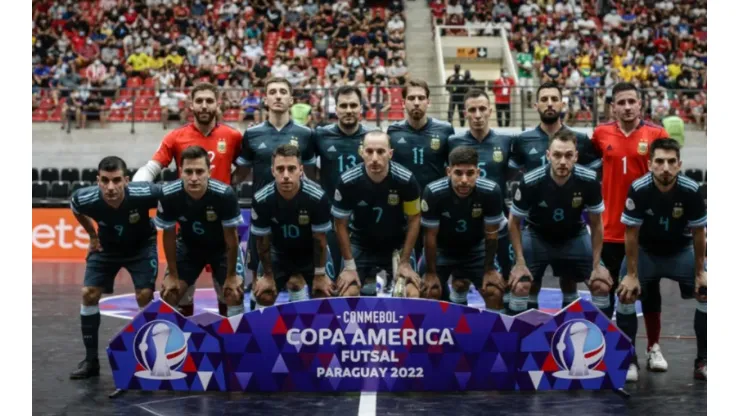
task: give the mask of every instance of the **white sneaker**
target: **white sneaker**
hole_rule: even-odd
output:
[[[626,380],[628,382],[637,382],[638,380],[638,368],[636,364],[632,363],[631,363],[628,370]]]
[[[658,344],[654,344],[651,349],[651,350],[647,352],[647,367],[649,371],[656,372],[663,372],[667,371],[668,367],[668,363],[663,356]]]

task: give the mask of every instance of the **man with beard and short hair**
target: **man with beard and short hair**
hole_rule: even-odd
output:
[[[511,156],[508,167],[528,173],[549,163],[546,155],[551,137],[560,132],[570,131],[575,134],[577,142],[578,160],[579,164],[593,170],[597,170],[601,165],[601,160],[596,156],[592,144],[587,135],[572,130],[561,122],[560,115],[565,104],[562,99],[562,91],[556,83],[546,82],[539,87],[536,93],[536,102],[534,106],[539,113],[541,122],[536,128],[524,132],[512,139]],[[578,295],[576,282],[571,279],[561,280],[560,284],[563,295],[562,306],[565,307],[577,299]],[[538,309],[538,295],[541,289],[542,280],[535,280],[532,285],[527,309]]]
[[[226,184],[210,178],[210,166],[208,152],[200,146],[191,146],[183,151],[180,159],[181,173],[179,180],[170,182],[162,186],[162,193],[154,222],[157,227],[163,230],[162,240],[167,262],[167,272],[162,284],[161,299],[171,305],[177,305],[188,292],[188,287],[193,286],[206,265],[211,266],[215,286],[219,295],[227,305],[227,316],[235,316],[244,313],[243,292],[245,269],[239,243],[237,227],[244,223],[235,191]],[[177,235],[175,230],[177,223],[180,227]]]
[[[316,154],[319,158],[320,168],[320,183],[325,193],[332,197],[343,173],[363,161],[360,149],[364,137],[369,130],[360,122],[362,111],[361,91],[356,86],[340,86],[335,94],[336,107],[338,122],[315,129]],[[329,269],[331,278],[335,278],[335,269],[341,266],[342,257],[338,244],[336,234],[332,229],[326,234],[331,258]]]
[[[245,179],[252,173],[252,190],[259,190],[272,181],[272,155],[276,148],[282,144],[289,144],[299,148],[304,169],[304,173],[311,179],[315,179],[316,174],[315,165],[315,149],[314,132],[309,128],[295,123],[290,116],[290,109],[294,102],[292,85],[284,78],[273,77],[267,80],[265,86],[264,103],[268,111],[268,117],[264,122],[249,128],[244,132],[242,140],[241,153],[236,162],[238,167],[233,180],[238,183]],[[248,267],[252,272],[255,277],[259,261],[255,238],[250,238],[248,245]]]
[[[328,195],[314,182],[304,177],[299,150],[294,146],[282,144],[274,151],[272,171],[275,180],[256,192],[252,209],[251,233],[256,237],[260,260],[261,277],[254,283],[254,310],[274,305],[279,290],[287,290],[290,301],[308,300],[307,285],[310,289],[311,297],[331,297],[333,292],[333,283],[326,274],[327,246],[326,233],[332,229]]]
[[[366,133],[362,146],[362,156],[364,163],[358,165],[342,174],[336,188],[331,212],[335,219],[335,230],[343,259],[343,268],[336,281],[338,296],[377,295],[377,274],[382,271],[395,280],[394,293],[411,297],[419,297],[420,279],[414,270],[413,253],[420,226],[420,192],[415,178],[409,170],[391,160],[393,152],[387,135],[379,130]]]
[[[442,178],[429,184],[424,191],[421,205],[422,211],[422,225],[425,229],[424,246],[425,252],[419,269],[424,269],[423,280],[423,295],[428,298],[448,300],[458,304],[466,304],[470,285],[475,284],[485,301],[486,309],[505,313],[504,297],[506,290],[506,284],[499,272],[495,270],[495,258],[497,250],[498,230],[505,225],[506,219],[503,213],[503,193],[495,182],[479,177],[478,151],[472,147],[462,146],[454,149],[449,155],[449,165],[446,169],[448,177]],[[526,298],[528,294],[528,284],[524,282],[514,292]],[[451,276],[452,291],[446,283]]]
[[[694,379],[707,380],[707,276],[705,264],[707,212],[706,203],[697,183],[681,174],[680,145],[674,139],[656,139],[650,146],[650,172],[633,182],[629,189],[621,221],[626,227],[625,241],[626,257],[621,263],[620,272],[621,281],[617,291],[620,301],[617,307],[617,325],[635,343],[637,331],[637,321],[634,303],[640,295],[641,289],[650,282],[659,282],[662,277],[667,277],[693,289],[697,304],[694,316],[694,328],[697,341],[697,357],[694,363]]]
[[[428,116],[427,112],[430,102],[429,96],[430,92],[427,83],[420,79],[410,79],[403,88],[402,93],[406,115],[405,120],[396,122],[388,126],[387,130],[393,151],[393,161],[402,165],[413,173],[422,191],[430,183],[445,176],[445,166],[448,156],[448,138],[456,133],[451,124]],[[417,257],[420,257],[423,240],[421,234],[416,246]]]
[[[485,91],[478,89],[472,89],[466,93],[463,103],[470,128],[467,132],[454,135],[449,138],[449,146],[450,152],[461,146],[469,146],[477,150],[479,157],[478,167],[480,171],[480,177],[495,182],[501,190],[507,189],[506,184],[512,139],[508,136],[496,134],[490,127],[490,118],[493,111],[489,96]],[[502,276],[507,282],[513,259],[513,253],[509,239],[508,231],[505,227],[498,232],[497,262]],[[509,294],[507,293],[504,299],[504,304],[509,304]],[[508,207],[504,206],[504,215],[508,218]],[[525,309],[517,310],[512,309],[512,313],[519,313]]]
[[[629,189],[633,182],[648,172],[650,144],[657,139],[669,137],[664,128],[641,120],[641,103],[639,91],[632,83],[620,82],[613,87],[612,93],[613,97],[612,112],[617,120],[597,126],[591,139],[596,152],[603,159],[602,176],[602,192],[606,208],[603,215],[604,227],[604,243],[602,258],[613,280],[617,280],[621,264],[625,254],[625,225],[620,221]],[[641,300],[648,341],[647,363],[649,371],[666,371],[667,363],[659,347],[661,301],[659,283],[654,281],[642,288],[643,296]],[[628,372],[626,381],[636,381],[638,377],[638,364],[636,354]],[[627,320],[632,325],[637,326],[636,314],[621,315],[617,310],[617,320]],[[614,285],[610,296],[611,312],[614,308]]]
[[[194,122],[172,131],[165,136],[158,149],[150,161],[135,173],[133,180],[152,182],[158,177],[162,169],[169,166],[174,159],[177,169],[181,169],[180,161],[184,150],[189,147],[196,145],[205,149],[208,155],[212,178],[227,184],[231,183],[232,166],[239,155],[242,144],[241,132],[226,125],[217,122],[218,102],[218,89],[215,85],[208,83],[201,83],[194,87],[190,94],[191,101],[190,106],[194,116]],[[181,300],[179,310],[184,316],[192,316],[193,310],[194,285]],[[226,316],[226,305],[219,294],[218,299],[220,315]]]
[[[609,308],[609,290],[612,284],[608,271],[600,262],[603,242],[603,230],[601,216],[604,205],[596,172],[576,164],[578,160],[577,141],[575,133],[568,130],[559,130],[550,140],[547,156],[549,163],[524,175],[522,183],[516,191],[512,202],[509,229],[516,260],[509,279],[512,287],[523,278],[541,283],[546,267],[551,266],[555,274],[571,282],[574,288],[578,282],[586,282],[591,291],[593,304],[603,311]],[[511,303],[526,307],[528,299],[512,297]],[[582,216],[587,211],[591,229],[590,236]],[[522,218],[527,226],[522,232]]]

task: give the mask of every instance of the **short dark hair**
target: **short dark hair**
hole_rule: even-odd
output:
[[[566,142],[572,142],[577,148],[577,138],[576,133],[569,129],[563,128],[556,132],[550,139],[548,145],[548,149],[555,140]]]
[[[100,161],[98,167],[98,172],[104,171],[105,172],[114,172],[120,170],[126,175],[127,170],[127,166],[124,160],[117,156],[107,156]]]
[[[286,78],[282,77],[269,77],[265,82],[265,94],[267,91],[267,89],[270,84],[275,83],[282,83],[286,85],[288,89],[291,96],[293,95],[293,89],[292,85]]]
[[[539,100],[541,90],[546,89],[557,89],[559,95],[562,99],[562,89],[557,83],[549,81],[544,83],[539,86],[536,92],[536,99]]]
[[[473,165],[477,166],[479,159],[477,150],[472,147],[468,146],[462,146],[456,148],[449,153],[448,161],[450,166],[461,165]]]
[[[193,160],[203,158],[205,159],[207,167],[210,167],[210,160],[207,151],[201,146],[194,145],[188,147],[182,152],[180,160],[180,166],[182,166],[185,160]]]
[[[274,160],[277,156],[286,157],[297,157],[299,164],[301,164],[301,160],[300,149],[296,146],[292,144],[280,144],[273,152],[272,158],[274,162]]]
[[[405,100],[407,96],[408,89],[412,87],[419,87],[424,89],[427,100],[430,96],[430,92],[429,87],[427,82],[421,79],[417,78],[412,78],[407,81],[403,87],[402,92],[402,98]]]
[[[640,95],[639,93],[639,89],[634,84],[627,82],[619,82],[613,86],[612,91],[612,96],[615,97],[618,93],[628,91],[634,91],[638,96],[638,100]]]
[[[464,96],[463,100],[463,104],[467,102],[468,99],[474,98],[485,97],[489,102],[490,104],[490,98],[486,92],[484,90],[476,88],[475,88],[468,90]]]
[[[356,86],[352,85],[342,85],[336,90],[334,98],[337,104],[339,96],[346,95],[355,94],[358,98],[361,104],[362,102],[362,94],[360,90]]]
[[[219,95],[218,86],[207,82],[203,82],[194,86],[190,93],[191,100],[193,100],[196,94],[201,91],[212,91],[218,101]]]
[[[675,151],[678,161],[681,158],[680,153],[680,145],[678,141],[674,139],[670,138],[656,139],[650,146],[650,160],[653,160],[656,150],[661,149],[669,151]]]

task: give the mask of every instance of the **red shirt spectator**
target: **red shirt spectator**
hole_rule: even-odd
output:
[[[444,3],[440,0],[436,0],[430,5],[432,13],[435,18],[436,19],[440,19],[444,18],[446,8]]]
[[[660,38],[656,38],[653,42],[654,45],[658,53],[664,54],[671,49],[671,43],[667,38],[661,37]]]
[[[502,76],[494,81],[494,85],[493,90],[495,97],[495,104],[510,104],[511,100],[511,96],[512,90],[515,85],[515,82],[513,78],[508,76],[505,72],[502,72]]]

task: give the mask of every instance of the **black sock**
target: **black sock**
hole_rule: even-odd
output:
[[[638,326],[637,314],[633,313],[627,314],[623,314],[618,311],[616,317],[617,315],[617,325],[630,339],[633,345],[635,345]]]
[[[183,316],[188,317],[193,316],[194,312],[194,307],[193,303],[188,305],[178,305],[178,310]]]
[[[83,306],[83,308],[95,308],[96,312],[86,315],[81,315],[81,326],[83,338],[83,342],[86,350],[86,361],[98,361],[98,335],[101,317],[98,307]]]
[[[219,314],[224,317],[227,317],[227,309],[228,309],[226,304],[219,301],[218,304]]]
[[[707,313],[697,310],[695,311],[694,322],[694,328],[697,339],[697,358],[701,360],[707,360]]]

